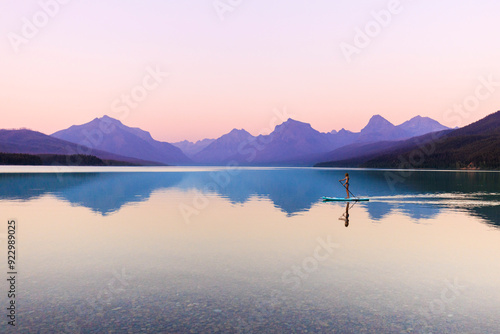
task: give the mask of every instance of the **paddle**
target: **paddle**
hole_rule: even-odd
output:
[[[346,188],[353,197],[358,198],[357,196],[356,196],[349,190],[347,188],[345,185],[346,184],[343,184],[339,179],[339,183],[340,183]]]

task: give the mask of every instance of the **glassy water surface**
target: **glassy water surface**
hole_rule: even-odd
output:
[[[0,174],[0,210],[3,219],[2,248],[6,249],[6,221],[13,218],[18,223],[18,331],[31,332],[95,333],[114,331],[177,333],[181,332],[274,333],[293,332],[338,333],[497,333],[499,328],[500,284],[500,172],[468,172],[349,170],[351,190],[355,195],[369,197],[371,201],[350,204],[323,202],[321,196],[345,197],[345,191],[338,181],[347,170],[300,168],[117,168],[113,169],[85,168],[52,174],[49,170],[26,168],[22,174],[10,168],[4,168]],[[0,299],[6,306],[6,283]],[[2,315],[1,329],[8,328]],[[5,258],[2,271],[8,272]]]

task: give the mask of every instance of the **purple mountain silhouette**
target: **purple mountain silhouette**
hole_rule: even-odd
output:
[[[195,142],[191,142],[187,140],[184,140],[179,142],[171,143],[173,145],[181,149],[187,156],[191,158],[196,154],[215,141],[215,139],[202,139],[204,140],[199,140]]]
[[[449,128],[428,117],[416,116],[411,119],[401,124],[397,127],[403,130],[407,136],[412,137],[423,135],[427,133],[445,130],[448,130]]]
[[[362,129],[357,138],[355,142],[371,142],[385,140],[395,140],[404,138],[408,137],[403,129],[399,128],[388,121],[380,115],[373,115],[366,126]]]
[[[247,143],[253,142],[256,138],[244,130],[233,129],[233,130],[226,134],[215,140],[199,152],[193,156],[193,160],[199,163],[206,163],[211,164],[226,163],[233,160],[240,162],[244,159],[244,155],[243,146]]]
[[[87,146],[112,153],[144,160],[155,161],[168,164],[184,164],[192,162],[179,148],[167,143],[154,140],[151,136],[149,132],[136,128],[126,126],[118,120],[108,116],[104,116],[82,125],[76,125],[72,126],[67,129],[59,131],[51,135],[52,137]]]
[[[0,130],[0,152],[9,153],[42,154],[48,154],[69,155],[78,154],[93,155],[105,160],[115,160],[144,165],[159,164],[153,162],[129,157],[108,152],[84,146],[67,141],[52,137],[42,133],[25,129],[20,130]]]
[[[357,134],[344,129],[327,133],[323,133],[316,130],[309,124],[291,119],[275,127],[274,131],[268,135],[260,135],[255,137],[243,130],[234,130],[209,144],[192,158],[198,163],[220,164],[235,161],[242,164],[290,164],[314,162],[325,155],[332,157],[330,153],[337,149],[348,145],[373,143],[381,141],[396,141],[439,130],[448,129],[432,119],[418,116],[400,125],[396,126],[379,115],[374,115],[363,129]]]
[[[4,152],[69,154],[62,147],[61,141],[55,144],[49,138],[75,144],[71,147],[87,147],[102,154],[98,157],[109,159],[116,159],[126,157],[143,161],[156,162],[167,164],[223,164],[232,161],[245,165],[272,165],[307,164],[311,162],[332,160],[340,151],[335,150],[346,146],[345,154],[350,155],[348,145],[355,145],[350,148],[370,143],[395,141],[410,138],[432,132],[449,129],[430,118],[418,116],[397,126],[394,125],[379,115],[374,115],[360,132],[355,133],[344,129],[323,133],[316,130],[309,124],[292,119],[276,126],[272,134],[254,136],[242,129],[235,129],[217,139],[206,139],[193,143],[186,141],[179,142],[174,145],[153,139],[150,133],[139,128],[129,127],[119,121],[108,116],[97,118],[85,124],[73,126],[55,133],[51,137],[35,139],[36,135],[25,133],[26,137],[21,146],[19,137],[14,141],[0,143],[0,147]],[[181,148],[192,158],[188,158]],[[328,157],[328,160],[322,160],[321,157]],[[105,152],[109,156],[102,156]]]
[[[297,121],[289,118],[286,122],[276,126],[273,132],[267,136],[259,136],[256,141],[260,141],[265,144],[256,153],[255,162],[264,163],[273,163],[283,161],[289,161],[305,155],[323,152],[330,149],[334,143],[332,134],[322,133],[312,128],[310,124]]]

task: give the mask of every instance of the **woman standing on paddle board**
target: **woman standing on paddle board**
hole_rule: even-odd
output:
[[[349,175],[347,172],[344,179],[339,180],[339,182],[345,181],[346,182],[342,184],[345,186],[346,190],[347,196],[346,198],[350,198],[349,193]]]

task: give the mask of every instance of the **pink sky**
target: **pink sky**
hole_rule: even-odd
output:
[[[11,42],[14,36],[21,36],[26,21],[44,18],[39,1],[9,1],[0,2],[0,49],[2,56],[0,75],[1,128],[29,128],[49,134],[72,125],[85,123],[104,114],[120,119],[126,125],[140,127],[151,132],[154,138],[167,141],[194,140],[217,137],[235,128],[244,128],[253,134],[266,131],[274,116],[273,109],[286,109],[295,119],[306,122],[321,131],[344,128],[359,132],[373,114],[379,114],[397,125],[417,115],[428,116],[448,126],[466,125],[500,109],[500,85],[487,90],[478,78],[491,78],[500,83],[500,46],[497,42],[499,3],[491,1],[474,2],[440,1],[401,1],[385,26],[348,63],[341,50],[341,43],[354,44],[357,28],[363,30],[376,24],[372,12],[388,11],[391,1],[290,1],[242,0],[240,5],[225,13],[222,20],[210,1],[120,1],[94,2],[70,1],[58,9],[48,5],[53,15],[37,32],[16,46]],[[137,92],[148,75],[147,67],[170,73],[128,112],[117,112],[115,103],[122,95]],[[473,102],[478,90],[481,98],[461,114],[446,111],[455,106]],[[47,5],[57,0],[41,0]]]

